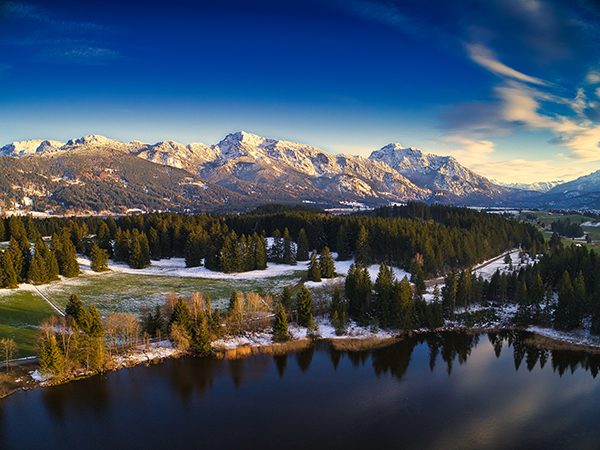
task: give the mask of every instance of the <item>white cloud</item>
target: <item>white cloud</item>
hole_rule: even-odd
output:
[[[540,85],[549,86],[550,83],[541,79],[529,76],[511,68],[499,61],[492,51],[480,44],[465,45],[470,58],[475,62],[497,75],[514,79],[524,82]]]
[[[521,159],[514,159],[512,160],[496,161],[489,160],[481,161],[471,164],[466,165],[477,173],[486,177],[508,183],[514,182],[527,183],[542,181],[551,181],[562,180],[569,181],[583,175],[587,175],[590,171],[590,167],[566,167],[559,165],[554,165],[552,160],[534,161],[529,161]]]
[[[600,71],[596,70],[590,70],[586,76],[585,81],[591,84],[596,84],[600,83]]]

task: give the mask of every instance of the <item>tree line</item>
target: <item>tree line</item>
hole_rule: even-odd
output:
[[[459,268],[468,267],[518,245],[531,254],[541,253],[545,239],[532,224],[464,208],[410,202],[404,207],[383,207],[371,212],[344,216],[332,215],[313,208],[302,209],[273,205],[244,215],[156,213],[105,219],[94,217],[30,219],[20,218],[29,239],[38,234],[49,236],[68,228],[77,251],[90,255],[94,243],[107,252],[110,258],[127,263],[134,267],[145,267],[153,260],[175,257],[185,258],[189,268],[204,262],[212,270],[232,272],[265,268],[267,261],[292,263],[308,259],[310,250],[322,251],[325,247],[338,254],[338,260],[354,259],[363,266],[382,262],[410,271],[416,257],[424,262],[419,266],[423,277],[435,276]],[[7,220],[1,221],[0,234],[8,241],[13,234]],[[271,253],[267,252],[265,240],[271,236],[275,243]]]

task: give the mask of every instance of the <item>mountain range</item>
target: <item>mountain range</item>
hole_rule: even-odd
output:
[[[227,136],[217,144],[211,146],[200,143],[184,145],[170,140],[151,144],[134,141],[126,143],[96,135],[87,136],[65,142],[46,140],[28,140],[6,145],[0,149],[0,168],[6,175],[0,182],[0,196],[5,206],[31,204],[38,210],[106,210],[117,211],[127,208],[141,208],[145,210],[188,210],[193,211],[228,210],[245,210],[257,205],[271,202],[294,203],[306,202],[328,207],[359,203],[369,206],[416,201],[482,206],[538,205],[546,202],[565,203],[560,188],[570,184],[568,198],[581,202],[580,194],[586,189],[584,197],[589,200],[591,193],[600,191],[600,174],[586,182],[561,184],[544,193],[499,185],[461,165],[454,157],[424,153],[418,149],[393,143],[373,152],[368,158],[344,154],[334,155],[309,145],[262,137],[241,131]]]

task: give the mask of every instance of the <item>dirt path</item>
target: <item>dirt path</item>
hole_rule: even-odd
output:
[[[485,262],[473,267],[471,271],[475,271],[485,267],[503,258],[508,254],[514,253],[519,251],[514,249],[513,249]],[[438,284],[443,285],[444,281],[444,277],[438,277],[438,278],[427,280],[425,282],[427,289]]]
[[[49,298],[44,295],[38,288],[37,286],[33,285],[33,286],[35,290],[50,306],[60,314],[60,315],[65,316],[65,314],[55,305],[51,302]]]

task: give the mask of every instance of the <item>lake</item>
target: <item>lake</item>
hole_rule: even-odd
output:
[[[382,349],[359,352],[338,352],[325,341],[301,352],[282,356],[260,355],[237,360],[191,357],[117,371],[58,386],[18,392],[0,401],[0,449],[118,449],[122,448],[357,449],[383,448],[426,449],[600,449],[600,356],[577,352],[541,350],[528,346],[525,333],[507,332],[476,335],[450,332],[415,336]]]

